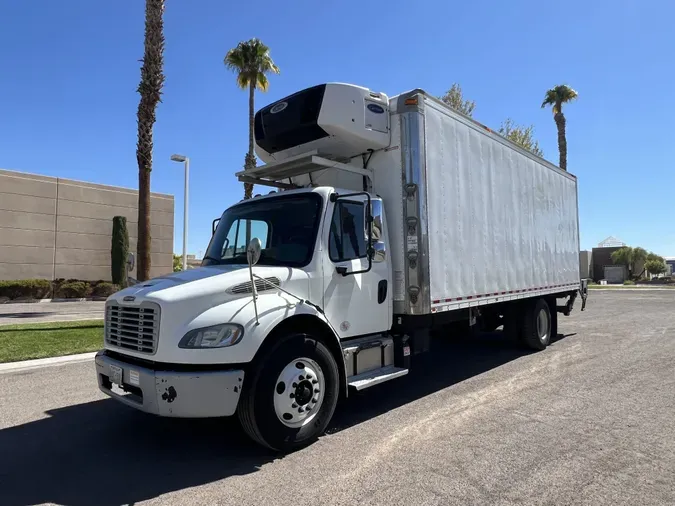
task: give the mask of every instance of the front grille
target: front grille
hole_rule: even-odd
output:
[[[273,290],[282,283],[278,277],[269,277],[264,279],[256,279],[255,282],[256,291],[258,292],[268,290]],[[233,294],[239,294],[252,293],[252,283],[249,281],[235,286],[231,287],[228,291]]]
[[[113,303],[106,305],[105,338],[106,344],[142,353],[155,354],[159,330],[159,323],[160,313],[158,305],[150,303],[143,303],[139,306],[123,306]]]

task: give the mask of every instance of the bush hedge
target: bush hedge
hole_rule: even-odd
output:
[[[89,287],[87,283],[80,281],[70,281],[62,284],[54,294],[56,298],[82,298],[86,297]]]
[[[35,279],[8,281],[0,281],[0,302],[4,300],[56,298],[108,297],[120,289],[118,285],[103,280],[93,281],[60,278],[52,281],[41,279]]]
[[[29,279],[27,280],[5,281],[0,281],[0,298],[18,299],[21,298],[47,298],[51,292],[52,287],[50,282],[48,280],[40,279]]]
[[[93,286],[92,287],[92,295],[96,297],[107,297],[118,291],[119,291],[120,287],[115,284],[107,282],[100,282]]]

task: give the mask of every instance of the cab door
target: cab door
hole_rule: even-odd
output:
[[[370,198],[365,192],[341,197],[330,203],[323,229],[324,258],[323,265],[324,289],[324,312],[341,338],[354,337],[390,330],[393,306],[390,265],[386,250],[387,238],[383,206],[380,198]],[[369,216],[373,216],[370,233],[368,228]]]

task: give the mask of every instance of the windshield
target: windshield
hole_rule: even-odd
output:
[[[229,209],[223,214],[205,255],[202,265],[247,264],[246,249],[249,240],[256,237],[262,242],[262,252],[257,265],[299,267],[307,265],[311,261],[321,213],[322,198],[313,192],[293,195],[281,196],[239,204]]]

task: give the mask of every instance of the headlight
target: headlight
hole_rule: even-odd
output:
[[[183,337],[179,343],[179,348],[197,349],[200,348],[216,348],[232,346],[238,343],[244,335],[244,329],[240,325],[232,324],[222,324],[214,326],[191,330]]]

